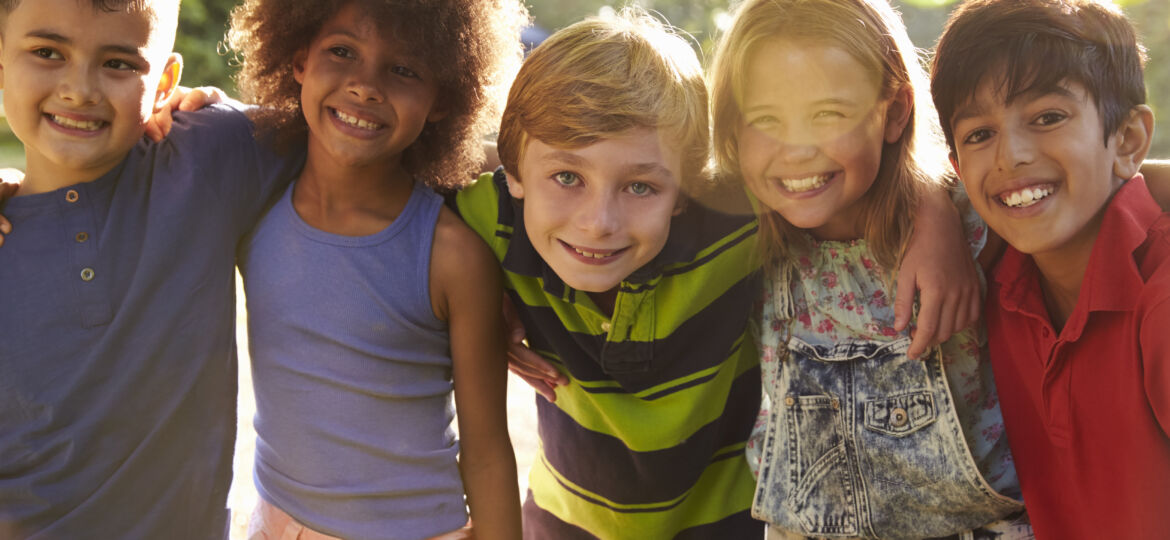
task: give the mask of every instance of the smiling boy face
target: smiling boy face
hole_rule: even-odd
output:
[[[160,14],[173,6],[105,11],[88,2],[75,0],[23,0],[4,18],[0,54],[0,76],[3,82],[5,111],[12,130],[25,146],[28,172],[22,192],[48,191],[66,185],[95,179],[118,164],[141,137],[158,100],[165,100],[179,76],[178,57],[170,52],[174,34],[174,13]]]
[[[528,141],[519,161],[518,177],[508,176],[509,191],[513,197],[524,201],[524,224],[530,241],[541,257],[567,285],[582,291],[600,293],[612,290],[633,272],[652,260],[662,250],[669,234],[671,218],[679,212],[681,158],[677,150],[666,142],[657,129],[637,128],[580,148],[570,149],[551,146],[534,139]]]
[[[1102,119],[1092,99],[1080,84],[1066,82],[1056,91],[1025,93],[1006,104],[994,77],[980,85],[970,102],[958,108],[951,123],[955,142],[955,164],[973,206],[993,230],[1021,252],[1042,257],[1090,249],[1099,227],[1101,211],[1129,173],[1117,170],[1119,134],[1112,134],[1106,140]]]

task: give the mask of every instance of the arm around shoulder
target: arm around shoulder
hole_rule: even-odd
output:
[[[508,432],[506,408],[507,368],[504,332],[501,314],[502,278],[497,261],[483,241],[450,210],[445,208],[440,212],[431,258],[431,296],[436,315],[447,321],[450,337],[455,397],[461,442],[460,469],[477,539],[520,539],[520,508],[515,459]]]
[[[1164,432],[1170,437],[1170,334],[1166,331],[1170,326],[1170,267],[1162,275],[1150,280],[1147,284],[1147,289],[1152,288],[1155,298],[1144,311],[1140,329],[1140,342],[1145,391],[1151,407]]]
[[[1170,160],[1147,160],[1141,164],[1141,171],[1146,180],[1147,186],[1151,194],[1155,200],[1164,211],[1170,211]]]

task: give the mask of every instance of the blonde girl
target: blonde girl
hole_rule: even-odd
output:
[[[752,514],[770,523],[768,537],[835,537],[914,538],[956,535],[979,529],[1009,535],[1029,535],[989,368],[977,328],[960,332],[920,360],[907,357],[909,337],[895,329],[890,280],[909,237],[917,200],[930,190],[941,190],[941,162],[946,156],[928,120],[933,117],[922,68],[899,17],[884,0],[748,0],[739,9],[718,50],[712,73],[715,156],[724,175],[742,180],[758,202],[766,277],[758,333],[766,398],[746,454],[759,479]],[[985,241],[983,224],[968,210],[964,216],[971,251],[977,253]]]

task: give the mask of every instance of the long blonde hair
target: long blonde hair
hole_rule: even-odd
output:
[[[885,0],[746,0],[737,10],[732,24],[717,46],[711,77],[714,156],[722,177],[742,182],[737,146],[747,61],[763,42],[776,38],[835,46],[844,50],[880,80],[880,99],[889,99],[906,86],[913,91],[913,106],[907,126],[898,141],[884,144],[876,180],[862,199],[860,221],[872,255],[888,272],[896,268],[912,229],[912,215],[924,186],[941,183],[947,165],[920,55],[911,43],[900,17]],[[792,263],[792,247],[803,244],[804,235],[775,212],[761,208],[760,238],[765,259]]]

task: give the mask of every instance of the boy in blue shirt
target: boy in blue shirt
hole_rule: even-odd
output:
[[[155,145],[141,140],[149,116],[169,99],[181,73],[181,59],[171,51],[177,25],[178,0],[128,1],[0,0],[0,72],[8,121],[27,151],[27,175],[16,196],[4,203],[3,212],[12,224],[0,260],[0,458],[0,538],[209,538],[226,536],[228,517],[225,503],[230,481],[235,427],[234,250],[294,166],[261,149],[244,114],[222,106],[178,117],[167,141]]]

